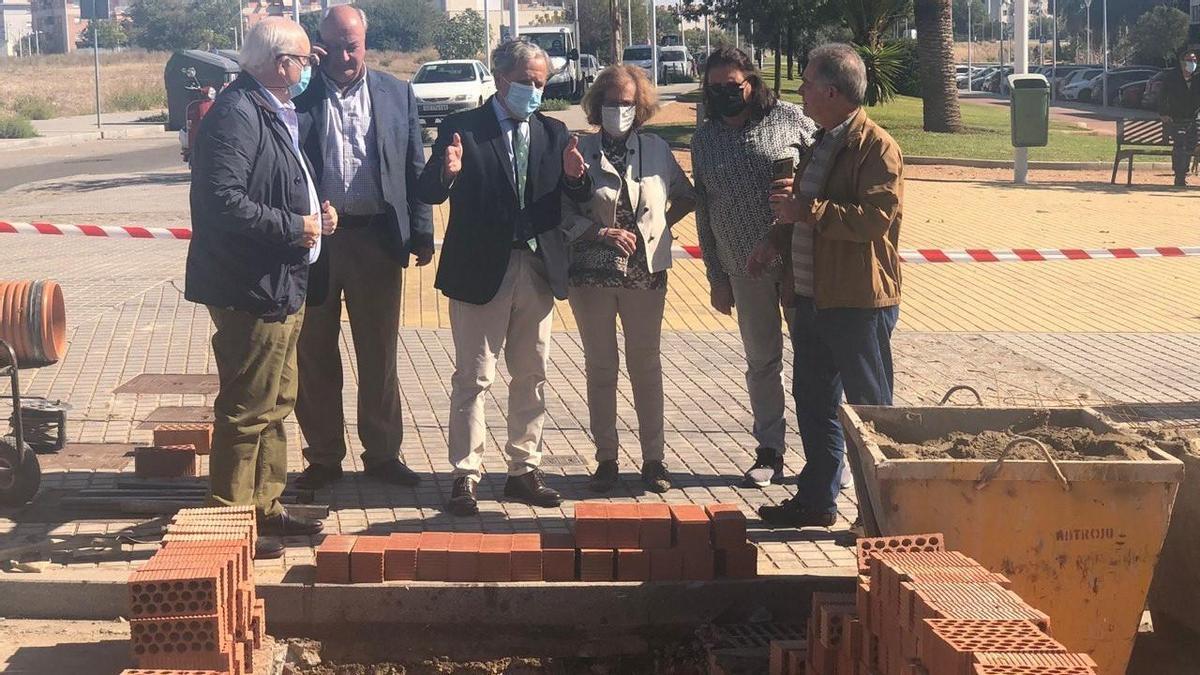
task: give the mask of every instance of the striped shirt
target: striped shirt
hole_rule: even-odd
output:
[[[815,145],[795,192],[800,197],[810,199],[820,199],[835,157],[844,145],[847,129],[854,116],[853,114],[832,130],[818,132]],[[813,223],[797,222],[793,226],[791,249],[795,291],[797,295],[808,298],[814,298],[814,246],[815,228]]]

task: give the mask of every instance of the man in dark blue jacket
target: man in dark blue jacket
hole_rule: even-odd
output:
[[[313,490],[340,478],[347,449],[342,396],[343,372],[340,345],[343,294],[347,306],[358,368],[357,432],[363,446],[362,465],[366,476],[407,487],[416,484],[420,478],[398,459],[403,435],[401,395],[397,371],[397,344],[402,296],[402,273],[412,256],[419,267],[431,262],[434,248],[431,207],[418,201],[417,182],[425,163],[416,99],[409,84],[383,72],[367,69],[365,62],[367,18],[358,7],[342,5],[331,8],[320,26],[321,67],[311,86],[295,100],[300,122],[301,145],[313,168],[320,198],[331,202],[339,213],[339,232],[325,241],[322,253],[310,273],[308,306],[299,344],[299,395],[295,411],[307,444],[303,453],[309,464],[295,484]]]
[[[193,157],[190,199],[193,235],[187,257],[185,298],[207,306],[216,331],[211,340],[221,386],[214,407],[214,430],[210,461],[210,501],[225,505],[255,504],[261,535],[309,535],[321,532],[322,523],[290,516],[279,501],[287,480],[287,443],[283,423],[294,407],[297,392],[296,351],[303,315],[309,264],[319,252],[322,234],[331,235],[337,228],[336,209],[318,201],[308,165],[299,150],[297,117],[290,96],[305,80],[311,58],[309,42],[301,26],[280,17],[261,20],[248,34],[241,55],[242,74],[219,96],[201,124]],[[278,557],[284,551],[278,541],[263,537],[256,557]]]

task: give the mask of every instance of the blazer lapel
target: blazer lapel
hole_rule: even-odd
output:
[[[374,71],[368,69],[365,77],[371,109],[371,122],[375,137],[375,142],[382,171],[386,166],[388,156],[387,143],[393,133],[399,130],[407,131],[407,122],[400,124],[395,116],[398,112],[389,105],[378,105],[376,94],[382,85]],[[408,111],[404,111],[406,118]]]
[[[484,117],[484,129],[492,135],[490,143],[515,195],[517,194],[514,169],[509,154],[509,147],[506,141],[505,135],[495,111],[492,98],[488,100],[481,112]]]
[[[539,189],[540,165],[543,160],[543,155],[547,148],[548,140],[540,117],[536,114],[530,117],[527,123],[530,135],[529,157],[525,195],[527,203],[533,201],[534,191]]]
[[[636,130],[628,136],[626,143],[627,150],[626,159],[626,180],[628,187],[631,206],[636,214],[640,213],[641,179],[645,177],[641,175],[641,169],[644,165],[644,158],[640,156],[641,145],[638,141]]]

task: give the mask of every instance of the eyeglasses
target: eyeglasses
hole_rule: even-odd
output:
[[[279,59],[289,59],[296,63],[299,67],[314,66],[318,64],[318,56],[312,55],[278,54],[276,58]]]
[[[731,82],[716,84],[710,84],[706,85],[707,89],[711,92],[715,94],[739,92],[746,83],[748,81],[744,80],[740,82]]]

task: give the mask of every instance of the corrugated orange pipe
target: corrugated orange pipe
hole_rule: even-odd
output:
[[[66,341],[65,307],[61,288],[56,282],[45,280],[29,281],[0,281],[0,339],[10,344],[16,353],[19,367],[24,368],[42,367],[55,363],[65,355]]]

